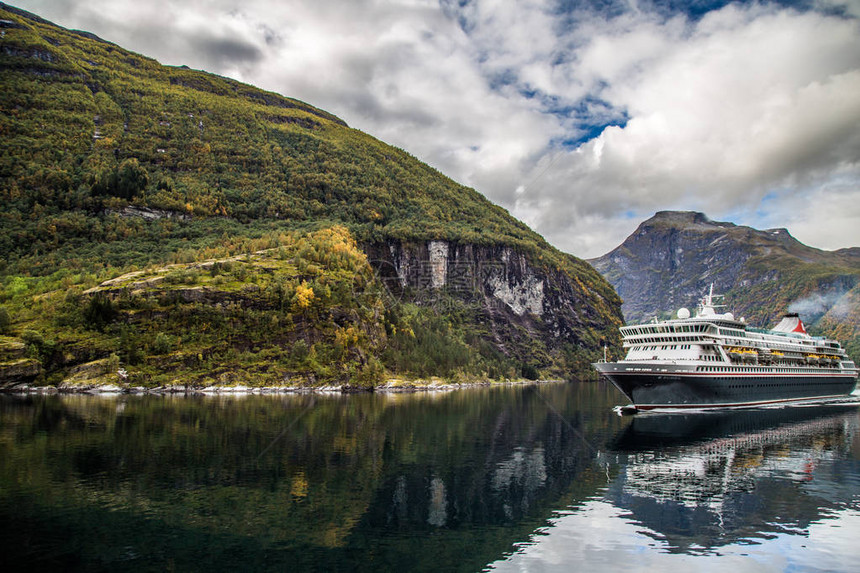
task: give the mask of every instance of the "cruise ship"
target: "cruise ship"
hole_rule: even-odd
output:
[[[788,314],[771,330],[749,327],[743,318],[737,319],[730,313],[720,313],[712,285],[710,291],[700,302],[694,317],[685,307],[678,310],[676,319],[622,327],[621,332],[627,353],[625,359],[615,362],[603,360],[593,365],[631,401],[633,410],[754,406],[786,402],[843,398],[852,393],[857,383],[858,369],[837,341],[809,335],[797,314]]]

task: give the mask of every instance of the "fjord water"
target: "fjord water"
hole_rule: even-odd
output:
[[[622,397],[602,382],[567,382],[536,385],[463,389],[446,393],[246,396],[0,396],[0,570],[247,571],[439,571],[686,570],[697,570],[855,571],[860,548],[860,415],[857,405],[622,417],[611,411]]]

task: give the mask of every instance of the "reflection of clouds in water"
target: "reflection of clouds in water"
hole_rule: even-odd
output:
[[[604,501],[591,500],[572,513],[562,514],[550,521],[550,526],[533,535],[529,543],[521,544],[517,552],[505,560],[492,563],[488,567],[498,571],[569,571],[575,562],[583,570],[618,571],[695,571],[705,573],[731,570],[735,573],[771,571],[853,571],[860,553],[856,539],[860,526],[860,510],[847,510],[837,513],[830,519],[813,523],[798,535],[786,533],[752,544],[742,543],[721,547],[718,554],[700,555],[669,553],[665,542],[655,541],[661,536],[630,520],[629,513]]]
[[[847,510],[837,515],[836,519],[813,523],[809,529],[808,539],[797,537],[788,538],[787,542],[791,547],[788,553],[791,557],[789,559],[798,569],[805,568],[817,567],[823,570],[836,571],[845,571],[856,570],[860,549],[857,542],[857,535],[860,530],[860,510]],[[821,555],[809,554],[809,547],[813,547]]]

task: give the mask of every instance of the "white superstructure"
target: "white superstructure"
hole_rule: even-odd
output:
[[[856,388],[858,369],[837,341],[808,335],[798,315],[786,315],[776,327],[770,330],[749,327],[743,318],[737,319],[730,313],[721,313],[711,286],[710,292],[701,300],[694,317],[687,309],[680,308],[675,319],[621,327],[623,345],[627,350],[626,358],[615,362],[601,361],[593,365],[631,400],[637,409],[742,406],[846,396]]]
[[[623,345],[628,351],[623,363],[638,362],[653,364],[669,364],[695,366],[696,371],[713,372],[791,372],[806,373],[816,370],[832,371],[838,369],[856,371],[856,367],[838,342],[821,337],[810,337],[797,315],[786,315],[774,329],[764,330],[749,327],[743,319],[738,320],[730,313],[719,313],[712,285],[709,293],[701,300],[695,316],[691,317],[686,309],[679,309],[677,319],[640,325],[621,327]]]

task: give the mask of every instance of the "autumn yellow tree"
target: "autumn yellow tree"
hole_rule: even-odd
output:
[[[315,295],[312,287],[308,285],[306,281],[302,281],[302,283],[297,286],[295,293],[292,299],[292,307],[294,312],[305,312],[309,307],[313,301]]]

